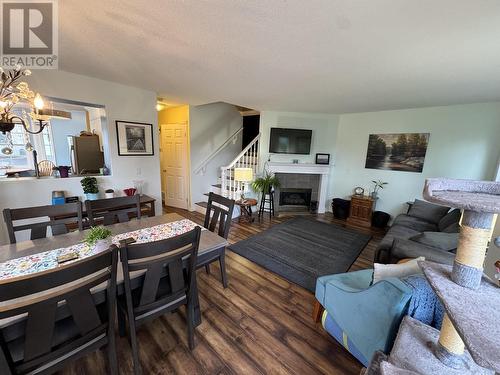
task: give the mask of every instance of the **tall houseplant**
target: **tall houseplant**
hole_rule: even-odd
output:
[[[81,180],[81,185],[83,189],[83,191],[87,200],[94,200],[98,199],[98,194],[99,190],[98,188],[97,179],[94,177],[86,177]]]
[[[267,171],[265,171],[263,177],[256,178],[251,184],[252,189],[257,193],[267,194],[271,191],[273,187],[276,188],[280,187],[280,182],[278,178]]]

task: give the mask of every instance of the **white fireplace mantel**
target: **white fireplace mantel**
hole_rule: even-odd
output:
[[[318,193],[318,213],[324,213],[326,208],[326,200],[328,184],[328,176],[330,172],[330,165],[325,165],[305,163],[283,163],[269,162],[267,165],[267,170],[272,173],[311,174],[315,174],[320,175],[320,179]]]

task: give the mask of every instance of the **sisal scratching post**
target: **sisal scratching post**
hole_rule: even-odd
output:
[[[477,289],[480,285],[481,280],[483,273],[483,266],[486,254],[488,244],[491,234],[491,228],[493,221],[493,214],[476,212],[465,210],[463,214],[458,247],[456,257],[453,264],[452,279],[456,284],[472,289]]]
[[[458,248],[450,277],[453,282],[463,287],[475,290],[480,287],[483,274],[483,267],[493,222],[494,213],[498,205],[498,185],[490,182],[442,179],[428,179],[424,191],[424,196],[427,200],[442,204],[447,204],[453,207],[458,207],[463,209]],[[438,342],[435,349],[435,355],[445,365],[452,368],[459,369],[463,367],[465,345],[447,314],[444,318]]]

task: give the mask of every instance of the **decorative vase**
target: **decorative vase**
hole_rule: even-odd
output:
[[[98,193],[85,193],[85,196],[87,200],[97,200],[98,198]]]
[[[60,175],[60,178],[68,178],[69,176],[69,171],[71,167],[67,166],[59,166],[57,167]]]
[[[378,193],[374,191],[374,192],[371,193],[371,198],[375,200],[377,199],[378,195]]]
[[[114,192],[110,192],[112,193],[105,193],[105,198],[114,198]]]
[[[109,238],[105,239],[97,240],[94,246],[94,250],[97,252],[101,252],[107,250],[111,245],[111,239]]]

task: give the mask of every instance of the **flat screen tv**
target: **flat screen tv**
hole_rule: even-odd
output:
[[[312,130],[300,129],[275,128],[271,128],[269,151],[271,153],[294,154],[310,154],[311,139],[312,135]]]

